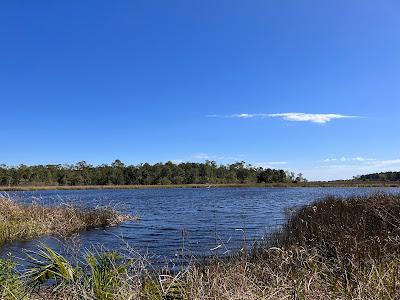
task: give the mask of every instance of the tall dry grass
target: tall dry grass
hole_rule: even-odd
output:
[[[400,255],[400,194],[388,194],[378,193],[367,196],[356,196],[345,198],[331,196],[302,208],[292,215],[284,226],[282,233],[278,235],[274,243],[279,246],[290,246],[295,245],[308,248],[317,247],[321,253],[329,257],[347,256],[357,260],[361,263],[369,258],[379,259],[384,258],[389,254]]]
[[[93,228],[113,226],[132,218],[131,216],[121,215],[111,208],[107,207],[92,209],[87,209],[70,205],[62,205],[55,207],[48,207],[37,204],[22,204],[17,202],[6,196],[0,196],[0,245],[18,240],[27,240],[44,235],[54,235],[63,236]]]

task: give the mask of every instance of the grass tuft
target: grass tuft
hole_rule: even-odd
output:
[[[367,196],[356,196],[348,198],[334,197],[329,197],[311,204],[302,208],[289,218],[282,233],[275,242],[279,247],[295,245],[308,248],[316,247],[327,256],[347,256],[352,259],[362,262],[370,258],[379,259],[392,255],[400,255],[400,194],[389,194],[377,193]]]
[[[12,260],[8,259],[0,259],[0,299],[9,300],[14,299],[12,300],[19,299],[24,299],[26,295],[26,289],[24,284],[20,277],[15,268],[16,266]]]
[[[114,226],[122,222],[134,219],[134,217],[117,213],[114,209],[107,207],[92,209],[88,209],[67,205],[63,205],[55,207],[48,207],[36,204],[22,204],[14,201],[8,197],[0,196],[0,246],[15,241],[32,239],[44,235],[68,236],[74,233],[94,228]]]

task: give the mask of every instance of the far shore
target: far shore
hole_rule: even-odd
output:
[[[350,181],[342,180],[344,181],[314,182],[288,183],[248,184],[181,184],[159,185],[80,185],[74,186],[60,185],[43,185],[9,186],[0,186],[0,191],[8,192],[9,191],[25,191],[48,190],[103,190],[118,189],[156,189],[179,188],[247,188],[251,187],[266,188],[285,188],[308,187],[376,187],[400,187],[400,181],[394,182],[381,182],[377,181],[372,182],[362,181]]]

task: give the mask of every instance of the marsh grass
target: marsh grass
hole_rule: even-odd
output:
[[[310,187],[338,187],[336,188],[345,187],[400,187],[400,181],[370,181],[348,180],[339,180],[337,181],[328,181],[314,182],[310,181],[306,182],[287,182],[265,183],[249,183],[203,184],[180,184],[146,185],[75,185],[71,186],[65,185],[29,185],[7,186],[0,186],[0,191],[26,191],[49,190],[92,190],[125,189],[166,189],[173,188],[171,189],[182,188],[247,188],[251,187],[264,188],[280,188],[284,187],[287,188]]]
[[[82,263],[73,265],[60,255],[46,247],[37,253],[41,259],[41,265],[34,264],[24,279],[28,287],[34,283],[43,289],[27,293],[26,299],[96,299],[100,300],[121,299],[194,299],[198,300],[213,299],[223,300],[234,299],[366,299],[400,299],[400,259],[398,243],[400,236],[399,228],[400,212],[400,195],[376,194],[366,197],[340,198],[330,197],[299,209],[290,216],[282,231],[275,233],[268,243],[259,244],[250,250],[239,252],[229,257],[220,258],[216,257],[206,263],[193,262],[183,267],[178,271],[153,269],[146,259],[132,251],[122,255],[107,251],[89,252],[84,255]],[[48,274],[42,278],[36,274]],[[46,272],[50,268],[52,273]]]
[[[280,247],[297,245],[308,248],[317,247],[319,251],[328,257],[346,256],[357,260],[361,263],[370,258],[379,260],[391,255],[400,255],[400,194],[388,194],[378,193],[367,196],[360,196],[347,198],[333,197],[328,197],[300,209],[289,218],[280,234],[275,235],[275,244]]]
[[[67,236],[85,230],[94,228],[114,226],[120,223],[134,218],[134,217],[120,214],[110,207],[102,207],[91,209],[64,204],[56,207],[48,207],[33,203],[31,204],[22,204],[17,202],[6,196],[0,196],[0,246],[6,243],[23,240],[27,240],[44,235]]]
[[[23,299],[26,295],[26,288],[23,281],[21,280],[20,275],[16,270],[16,266],[14,262],[10,259],[0,259],[0,299]]]

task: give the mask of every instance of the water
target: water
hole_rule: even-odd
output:
[[[112,205],[123,212],[140,215],[140,220],[127,222],[117,227],[105,229],[97,229],[81,233],[79,237],[81,247],[85,248],[100,244],[109,249],[119,249],[127,243],[139,253],[148,253],[157,261],[177,259],[182,254],[199,256],[215,254],[226,254],[263,237],[283,223],[288,210],[311,202],[327,195],[336,195],[343,196],[368,194],[375,191],[400,192],[400,188],[217,188],[202,188],[188,189],[179,189],[105,190],[47,191],[16,192],[10,193],[11,197],[20,201],[29,203],[34,201],[52,205],[62,202],[75,202],[89,206],[104,205]],[[10,253],[19,256],[22,249],[35,249],[39,242],[51,243],[53,247],[60,247],[53,240],[46,237],[35,241],[15,243],[0,250],[0,256]]]

